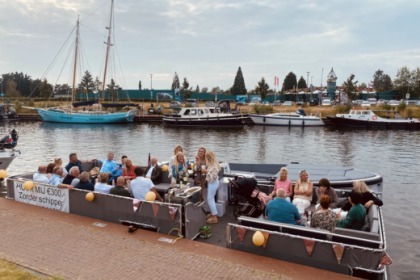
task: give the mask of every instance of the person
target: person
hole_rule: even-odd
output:
[[[206,153],[206,149],[204,147],[200,147],[195,158],[194,173],[194,186],[199,186],[203,188],[207,187],[206,186],[205,174],[202,173],[202,167],[205,167],[206,165],[205,157]]]
[[[178,152],[178,153],[175,158],[172,168],[172,177],[171,181],[172,185],[180,183],[184,178],[188,176],[187,169],[188,171],[187,166],[185,160],[184,154],[182,152]]]
[[[271,197],[275,196],[277,190],[280,188],[284,189],[286,192],[286,200],[290,202],[291,201],[292,191],[292,183],[289,179],[288,181],[288,170],[286,167],[282,167],[279,172],[278,178],[275,181],[274,185],[274,189],[272,193],[270,195]]]
[[[317,203],[317,207],[315,208],[318,208],[318,204],[320,204],[321,197],[322,195],[326,195],[330,197],[330,205],[331,209],[336,209],[339,201],[335,190],[331,187],[329,180],[325,178],[321,178],[323,179],[320,179],[318,184],[319,188],[315,190],[318,198]]]
[[[168,177],[170,178],[172,177],[172,173],[173,167],[176,157],[179,152],[183,152],[183,149],[181,145],[177,145],[174,149],[174,153],[172,157],[170,159],[168,167],[169,172]]]
[[[58,187],[58,185],[62,183],[63,177],[62,178],[63,173],[62,168],[58,166],[55,166],[53,169],[53,173],[51,178],[50,179],[48,183],[53,186]]]
[[[340,220],[337,225],[337,227],[354,229],[357,230],[361,230],[365,222],[366,212],[365,206],[361,204],[362,196],[361,194],[353,190],[349,195],[348,198],[349,203],[352,205],[347,215],[345,220]]]
[[[378,206],[382,206],[383,204],[382,200],[381,200],[374,195],[369,189],[365,182],[360,180],[358,180],[353,182],[353,190],[356,192],[361,194],[361,204],[365,207],[367,212],[368,212],[371,205],[374,204]],[[347,211],[352,207],[351,203],[347,202],[342,208],[343,211]]]
[[[56,166],[60,166],[63,170],[63,176],[65,176],[69,173],[68,172],[63,165],[62,159],[59,157],[55,158],[54,159],[54,165]]]
[[[69,173],[64,178],[62,182],[64,184],[70,185],[74,187],[81,181],[79,180],[80,172],[78,166],[72,166],[74,167],[70,168]]]
[[[320,209],[318,210],[314,213],[313,214],[311,218],[310,227],[317,228],[318,228],[332,232],[334,231],[338,217],[337,214],[330,209],[331,205],[331,197],[327,194],[322,194],[319,199],[320,205]]]
[[[82,164],[80,160],[78,160],[78,158],[77,154],[73,152],[74,153],[70,153],[69,158],[69,162],[66,166],[65,168],[69,173],[70,168],[74,166],[77,166],[79,169],[80,174],[83,171]]]
[[[98,177],[98,181],[94,186],[94,191],[97,192],[108,194],[109,194],[112,187],[112,186],[107,184],[109,179],[109,174],[107,173],[100,173]]]
[[[151,191],[155,193],[156,197],[157,200],[162,201],[163,201],[162,197],[159,194],[154,187],[154,185],[151,179],[143,177],[144,173],[143,169],[139,167],[136,167],[134,171],[136,177],[135,179],[131,181],[131,185],[130,186],[131,192],[134,198],[139,200],[141,201],[145,201],[147,192]]]
[[[48,177],[51,178],[53,174],[53,170],[55,166],[55,164],[53,163],[49,163],[47,166],[47,168],[46,172]]]
[[[287,194],[283,188],[276,189],[276,198],[268,202],[265,210],[265,214],[270,221],[280,222],[284,223],[297,225],[301,225],[302,221],[302,217],[297,208],[297,207],[290,202],[286,200]]]
[[[127,179],[131,180],[137,177],[136,176],[134,172],[134,171],[137,166],[133,165],[131,160],[127,158],[128,159],[125,159],[123,167],[122,176],[126,178]]]
[[[112,152],[108,152],[107,157],[107,159],[102,162],[102,166],[100,170],[101,174],[105,172],[110,174],[110,181],[112,181],[117,178],[119,177],[117,172],[122,172],[122,166],[117,164],[114,160],[114,153]]]
[[[301,170],[299,174],[300,179],[296,180],[294,191],[294,194],[293,203],[298,209],[300,214],[304,213],[306,208],[310,206],[312,199],[313,190],[313,186],[312,182],[310,182],[308,178],[308,174],[305,170]]]
[[[48,184],[49,183],[49,179],[47,175],[47,166],[45,165],[40,165],[38,168],[37,173],[36,171],[33,175],[33,181],[40,182],[40,183],[44,183]]]
[[[125,188],[126,180],[124,177],[121,176],[117,178],[115,187],[111,188],[110,193],[110,194],[115,195],[127,197],[132,197],[129,191]]]
[[[162,170],[160,166],[158,166],[157,162],[158,162],[156,158],[154,157],[152,157],[148,166],[145,171],[145,177],[151,179],[154,185],[156,185],[160,183],[161,181]]]
[[[208,151],[205,156],[206,161],[206,165],[204,169],[202,167],[202,173],[206,175],[206,179],[208,187],[207,196],[207,202],[209,206],[211,212],[207,220],[207,223],[212,224],[218,223],[217,215],[218,213],[216,205],[215,198],[217,191],[219,187],[218,172],[219,174],[220,167],[219,163],[213,151]]]
[[[79,182],[75,187],[75,188],[84,190],[93,191],[94,191],[94,185],[91,181],[90,183],[90,177],[89,172],[85,171],[84,171],[80,174],[79,179],[80,180]]]

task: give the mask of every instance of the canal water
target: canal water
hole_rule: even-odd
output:
[[[324,127],[308,128],[300,128],[248,126],[243,129],[204,129],[170,128],[157,124],[91,125],[86,125],[22,122],[0,124],[3,134],[15,127],[19,134],[18,149],[22,152],[9,167],[8,173],[12,175],[35,171],[38,165],[51,162],[54,157],[62,157],[65,164],[68,160],[68,153],[77,152],[80,159],[105,159],[107,151],[114,151],[117,158],[126,155],[131,158],[134,164],[146,165],[149,152],[161,161],[168,161],[175,145],[180,144],[185,147],[187,157],[193,158],[199,147],[203,146],[210,150],[214,150],[220,160],[230,162],[263,163],[287,163],[292,162],[330,164],[340,166],[350,166],[379,173],[384,177],[384,185],[383,206],[388,245],[388,251],[395,262],[390,268],[392,279],[416,279],[420,273],[420,223],[415,222],[419,220],[420,208],[420,131],[352,130],[336,130]]]

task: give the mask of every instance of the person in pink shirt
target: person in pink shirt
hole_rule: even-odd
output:
[[[270,195],[271,197],[275,196],[277,190],[281,188],[285,190],[286,194],[286,200],[290,202],[290,201],[292,194],[292,183],[289,179],[288,181],[288,170],[286,167],[282,167],[279,172],[279,176],[278,177],[275,181],[274,185],[274,189],[272,193]]]

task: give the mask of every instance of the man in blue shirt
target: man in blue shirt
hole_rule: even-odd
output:
[[[58,187],[59,184],[61,184],[63,179],[62,174],[63,176],[63,171],[61,167],[59,166],[55,166],[53,170],[53,174],[49,181],[49,184],[54,186],[57,187]]]
[[[270,221],[280,222],[289,224],[300,225],[301,223],[301,216],[296,207],[296,206],[286,200],[286,191],[280,187],[276,192],[277,197],[273,200],[269,201],[266,207],[265,212],[266,215]]]
[[[112,182],[115,178],[115,180],[121,175],[122,171],[122,166],[118,165],[114,160],[114,154],[113,152],[109,152],[107,156],[107,159],[102,162],[102,166],[100,170],[101,173],[106,173],[110,174],[110,182]]]

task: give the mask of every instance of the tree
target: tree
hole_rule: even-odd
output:
[[[207,87],[203,87],[201,90],[201,92],[206,93],[208,92],[208,88]]]
[[[85,71],[85,72],[78,87],[78,91],[85,94],[87,96],[89,92],[93,92],[95,88],[95,84],[94,83],[93,78],[89,71]]]
[[[408,67],[404,66],[398,70],[396,77],[394,80],[394,85],[396,90],[398,90],[401,96],[405,96],[405,93],[409,92],[410,85],[412,84],[412,74],[409,69]]]
[[[305,79],[304,80],[303,76],[301,76],[297,84],[297,88],[300,89],[307,89],[307,83]]]
[[[22,73],[14,72],[16,73],[10,73],[4,74],[2,75],[3,79],[3,89],[4,93],[8,96],[29,96],[31,93],[31,87],[32,81],[31,77],[27,75]],[[14,87],[9,87],[9,86],[13,86]]]
[[[373,77],[373,81],[371,82],[374,89],[378,92],[382,92],[390,90],[393,88],[392,81],[389,75],[383,73],[383,70],[379,69],[374,73]]]
[[[103,83],[99,80],[98,75],[95,79],[94,84],[95,86],[94,93],[96,93],[101,90],[102,90],[102,85]]]
[[[179,78],[177,72],[174,73],[173,81],[171,87],[172,90],[179,89],[180,89],[180,83]]]
[[[216,93],[220,93],[220,89],[217,85],[217,87],[213,87],[211,91],[211,93],[216,94]]]
[[[39,87],[40,97],[49,98],[51,96],[52,96],[53,89],[52,85],[48,83],[46,79],[44,79],[41,83]]]
[[[266,82],[264,77],[262,77],[261,81],[258,82],[258,84],[255,89],[255,92],[261,96],[261,100],[264,101],[268,93],[269,87],[269,86]]]
[[[295,89],[297,86],[297,80],[296,76],[293,72],[289,72],[289,74],[285,77],[283,85],[283,90],[286,90],[284,91]]]
[[[243,95],[247,93],[243,76],[242,71],[240,66],[239,66],[234,82],[234,83],[231,89],[231,93],[234,95]]]
[[[142,90],[142,83],[140,79],[139,81],[139,85],[138,83],[139,90]]]
[[[412,84],[410,88],[410,94],[412,99],[419,99],[420,97],[420,69],[418,66],[416,69],[412,71]]]
[[[184,90],[184,91],[189,89],[189,82],[188,82],[186,77],[185,76],[182,84],[182,90]]]
[[[109,83],[107,86],[107,87],[109,94],[110,98],[111,96],[112,102],[113,102],[117,100],[118,100],[118,91],[122,89],[120,86],[115,83],[114,79],[111,79],[110,85]],[[115,97],[115,100],[114,99]]]
[[[344,92],[347,94],[348,98],[349,101],[353,100],[357,94],[357,85],[358,81],[353,81],[355,77],[354,73],[353,75],[352,73],[347,80],[343,83],[342,88],[343,92]]]
[[[195,92],[198,93],[200,92],[199,84],[198,86],[197,84]]]

